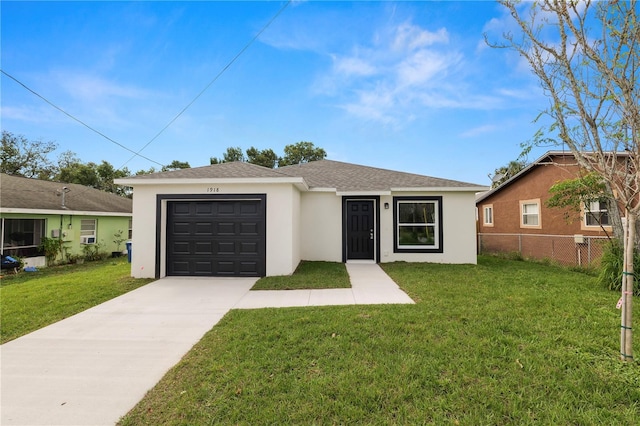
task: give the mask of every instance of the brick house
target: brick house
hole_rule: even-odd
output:
[[[526,258],[549,259],[565,265],[590,265],[598,262],[602,252],[602,246],[613,233],[609,221],[606,203],[596,201],[582,207],[580,214],[564,209],[547,207],[546,203],[550,197],[549,188],[557,182],[578,177],[580,169],[571,152],[559,151],[550,151],[498,187],[480,195],[476,200],[478,215],[478,241],[480,253],[519,253]]]

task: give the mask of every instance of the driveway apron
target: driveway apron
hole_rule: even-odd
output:
[[[187,278],[179,277],[159,280],[69,318],[2,345],[1,350],[1,425],[113,425],[137,403],[163,376],[209,330],[249,291],[257,279],[232,278],[222,279]]]

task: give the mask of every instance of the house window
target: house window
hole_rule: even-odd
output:
[[[131,240],[132,238],[132,219],[129,219],[128,230],[128,239]]]
[[[493,226],[493,205],[487,205],[483,206],[483,224],[486,226]]]
[[[395,252],[442,252],[442,197],[394,197],[394,228]]]
[[[541,228],[540,207],[540,200],[538,199],[536,200],[528,200],[520,202],[521,218],[521,227],[537,228]]]
[[[45,219],[16,219],[2,218],[2,233],[3,237],[2,244],[3,253],[6,254],[23,257],[35,256],[39,254],[38,246],[40,245],[45,234]]]
[[[96,244],[96,227],[97,221],[94,219],[82,219],[81,221],[80,236],[80,240],[81,244]]]
[[[589,227],[593,227],[608,226],[610,225],[607,205],[606,201],[593,201],[585,205],[585,225]]]

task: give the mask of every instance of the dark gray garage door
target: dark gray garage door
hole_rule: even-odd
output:
[[[264,276],[266,268],[265,263],[266,242],[265,237],[265,200],[214,200],[192,201],[167,201],[167,275],[178,276]]]

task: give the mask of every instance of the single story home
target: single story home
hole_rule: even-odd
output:
[[[124,251],[125,245],[115,243],[117,233],[122,241],[131,238],[132,200],[127,198],[81,185],[26,178],[0,173],[0,253],[21,258],[29,266],[44,266],[44,256],[39,247],[44,237],[61,239],[63,243],[63,250],[66,255],[83,255],[84,247],[99,248],[100,252]]]
[[[475,220],[475,194],[488,188],[479,185],[328,160],[312,162],[272,169],[244,162],[234,162],[116,179],[117,184],[133,187],[133,225],[136,230],[132,242],[132,275],[136,277],[193,276],[271,276],[292,274],[300,260],[346,262],[356,261],[375,262],[409,261],[413,262],[476,263]]]
[[[549,259],[567,265],[591,265],[598,262],[603,252],[604,245],[613,234],[607,203],[597,199],[581,205],[579,213],[568,208],[550,207],[546,204],[551,197],[550,188],[560,182],[581,177],[585,172],[579,165],[570,151],[549,151],[518,173],[495,188],[479,196],[476,201],[478,212],[478,242],[481,253],[518,253],[528,258]],[[618,153],[620,166],[624,171],[626,154]]]

